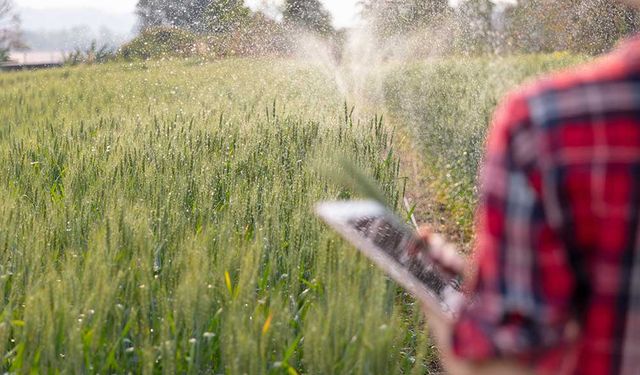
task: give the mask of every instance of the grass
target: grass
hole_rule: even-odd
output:
[[[337,154],[343,155],[379,182],[388,201],[398,204],[404,188],[394,131],[372,112],[353,111],[330,80],[305,63],[282,60],[235,60],[204,64],[192,61],[103,65],[0,75],[0,368],[4,372],[98,373],[361,374],[423,374],[437,372],[436,354],[423,330],[421,312],[408,296],[310,214],[312,205],[319,200],[351,197],[354,193],[321,171],[338,169]],[[532,75],[581,61],[570,56],[531,56],[502,59],[444,60],[390,68],[383,83],[386,109],[405,129],[414,129],[436,192],[460,230],[470,236],[475,199],[475,178],[490,115],[503,92]]]
[[[526,81],[546,73],[563,69],[586,61],[584,57],[558,53],[546,55],[531,55],[506,57],[450,58],[434,61],[419,62],[392,69],[385,80],[384,95],[389,111],[412,132],[420,148],[427,174],[430,178],[435,197],[443,206],[450,218],[449,224],[462,234],[461,238],[468,243],[472,238],[474,215],[477,200],[477,187],[476,178],[484,150],[484,144],[493,113],[500,100],[509,90]]]
[[[192,61],[85,67],[0,75],[0,331],[0,369],[11,372],[94,373],[230,373],[237,374],[354,373],[426,373],[433,364],[433,352],[422,329],[419,309],[393,284],[309,213],[314,201],[350,197],[352,192],[326,178],[316,165],[340,151],[378,180],[392,203],[399,199],[398,165],[394,154],[393,133],[374,116],[345,116],[343,99],[324,77],[303,64],[288,61],[231,60],[204,65]]]

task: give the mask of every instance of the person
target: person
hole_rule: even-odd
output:
[[[640,374],[640,37],[625,42],[615,51],[583,66],[544,78],[510,93],[497,110],[487,143],[481,174],[475,252],[466,277],[469,299],[453,322],[440,319],[424,305],[427,322],[441,350],[444,367],[452,374],[518,374],[530,372],[546,374]],[[440,262],[456,265],[461,263],[455,254],[447,254]],[[429,228],[422,228],[419,233],[426,242],[430,238]]]

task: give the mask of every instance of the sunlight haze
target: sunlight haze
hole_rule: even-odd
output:
[[[135,0],[111,0],[107,2],[102,1],[72,0],[15,0],[16,5],[21,8],[51,9],[60,8],[75,8],[82,9],[91,8],[114,13],[126,13],[133,12],[137,1]],[[346,27],[352,25],[357,19],[358,8],[356,0],[322,0],[329,11],[333,14],[335,27]],[[246,3],[254,9],[265,1],[259,0],[247,0]]]

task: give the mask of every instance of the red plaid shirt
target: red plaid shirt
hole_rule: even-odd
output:
[[[454,327],[453,348],[458,356],[468,359],[518,358],[547,373],[598,374],[640,374],[640,173],[640,39],[630,41],[614,53],[584,67],[548,78],[511,95],[497,112],[488,142],[482,175],[476,251],[477,269],[468,286],[473,298],[464,309]]]

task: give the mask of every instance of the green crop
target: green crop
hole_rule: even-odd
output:
[[[421,314],[397,287],[310,214],[317,200],[351,197],[352,191],[327,179],[321,169],[339,168],[333,156],[338,151],[380,183],[389,202],[398,202],[398,164],[394,155],[393,134],[374,114],[344,118],[344,99],[332,84],[308,65],[288,61],[230,60],[204,65],[193,61],[100,66],[0,75],[0,367],[4,371],[22,372],[111,373],[375,373],[426,372],[432,361],[428,340],[421,330]]]
[[[371,187],[362,192],[397,206],[402,198],[406,177],[400,167],[394,130],[369,108],[352,109],[334,83],[311,64],[286,60],[232,60],[203,64],[197,61],[119,64],[0,75],[0,370],[10,372],[84,373],[385,374],[438,372],[436,353],[423,330],[421,311],[412,299],[310,213],[317,200],[358,197],[358,190],[330,176],[345,169],[353,181],[374,178],[382,189]],[[439,199],[458,222],[460,231],[470,233],[475,200],[475,179],[490,116],[504,91],[529,76],[581,60],[562,56],[529,56],[503,60],[475,59],[465,62],[446,60],[383,68],[384,96],[374,98],[379,113],[390,114],[401,133],[415,136]]]
[[[507,91],[526,81],[545,73],[565,68],[586,61],[584,57],[559,53],[546,55],[528,55],[505,57],[451,58],[435,61],[417,62],[391,69],[385,81],[384,94],[387,107],[397,121],[403,123],[419,146],[427,174],[432,184],[433,198],[441,203],[451,218],[450,222],[461,234],[465,241],[471,240],[477,197],[477,175],[484,151],[485,139],[495,108]]]

